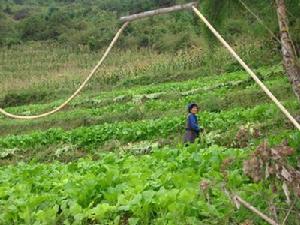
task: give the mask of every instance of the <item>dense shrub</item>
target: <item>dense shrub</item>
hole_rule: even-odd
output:
[[[119,16],[135,13],[160,7],[165,7],[179,3],[183,3],[186,1],[172,0],[99,0],[94,1],[66,0],[62,1],[54,0],[39,1],[35,0],[24,0],[4,1],[2,0],[0,10],[0,45],[9,45],[25,41],[57,40],[65,44],[69,44],[75,47],[83,44],[94,50],[102,49],[109,41],[119,26]],[[126,35],[120,41],[122,47],[150,47],[162,51],[172,51],[200,44],[196,41],[201,37],[206,37],[206,39],[215,39],[207,31],[202,23],[190,12],[180,12],[144,20],[137,23],[132,23],[126,31]],[[231,43],[240,37],[248,36],[254,40],[259,37],[268,38],[268,33],[252,18],[248,16],[244,17],[241,16],[241,6],[237,4],[217,4],[214,13],[207,9],[207,5],[208,1],[202,1],[201,4],[202,9],[208,17]],[[290,1],[287,3],[292,15],[290,24],[296,46],[299,46],[300,39],[298,29],[299,22],[297,18],[299,11],[296,1]],[[276,31],[277,23],[276,19],[273,19],[275,10],[271,9],[265,5],[263,12],[266,18],[271,18],[271,22],[267,22],[271,29]],[[254,8],[263,8],[265,3],[251,1],[247,3]]]
[[[8,94],[4,97],[1,103],[1,107],[6,107],[17,106],[31,103],[32,102],[37,102],[45,100],[49,94],[50,93],[42,92],[27,92],[29,93],[23,92],[25,93],[21,93],[15,94],[17,93]]]

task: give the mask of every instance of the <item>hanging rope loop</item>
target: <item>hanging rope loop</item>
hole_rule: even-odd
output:
[[[259,86],[283,113],[292,123],[300,131],[300,125],[295,119],[289,112],[279,101],[272,93],[262,82],[257,76],[249,67],[239,56],[233,49],[223,38],[218,32],[208,21],[200,11],[192,4],[188,4],[189,9],[191,7],[194,12],[205,24],[216,37],[224,46],[249,74]],[[108,55],[121,34],[127,26],[129,22],[129,20],[123,24],[123,25],[116,34],[112,41],[99,62],[93,69],[85,80],[81,85],[66,101],[56,108],[51,111],[38,115],[30,116],[26,116],[16,115],[6,112],[4,109],[0,108],[0,112],[6,116],[15,119],[35,119],[39,118],[46,117],[59,111],[64,107],[74,98],[78,95],[92,77]],[[142,15],[146,14],[146,12]]]
[[[36,119],[49,116],[61,110],[77,96],[82,90],[93,76],[97,70],[102,64],[103,62],[111,51],[113,47],[119,38],[121,34],[127,26],[129,22],[125,22],[122,26],[118,31],[113,39],[105,52],[100,60],[97,64],[92,70],[89,74],[88,76],[76,91],[64,102],[59,106],[52,110],[48,112],[37,115],[28,116],[16,115],[5,111],[4,109],[0,108],[0,113],[1,113],[6,116],[13,119],[21,119],[25,120]]]

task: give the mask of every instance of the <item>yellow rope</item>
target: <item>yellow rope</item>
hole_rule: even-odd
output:
[[[217,38],[227,49],[232,55],[242,66],[250,75],[260,87],[284,114],[294,125],[300,131],[300,125],[287,110],[278,100],[271,92],[260,80],[257,76],[249,67],[239,56],[223,38],[207,20],[196,7],[193,6],[192,8],[195,13],[206,25]],[[57,112],[69,103],[73,98],[77,96],[94,74],[99,67],[103,62],[109,53],[121,34],[128,24],[126,21],[116,34],[114,38],[101,59],[96,66],[95,66],[86,79],[81,85],[74,93],[73,95],[69,97],[66,101],[59,106],[53,110],[39,115],[29,116],[25,116],[15,115],[7,112],[0,107],[0,113],[1,113],[8,117],[16,119],[35,119],[48,116]]]
[[[28,116],[16,115],[6,112],[4,109],[0,108],[0,113],[1,113],[8,117],[15,119],[21,119],[25,120],[43,118],[41,117],[46,117],[59,111],[63,108],[73,99],[78,95],[95,73],[97,70],[102,64],[108,55],[121,34],[127,26],[129,22],[127,22],[123,24],[123,25],[118,31],[107,49],[102,57],[98,63],[92,70],[88,76],[76,91],[64,102],[59,106],[52,110],[48,112],[37,115]]]
[[[298,130],[300,130],[300,126],[299,124],[287,110],[278,100],[271,92],[261,81],[257,76],[249,67],[239,56],[232,48],[223,38],[207,20],[197,8],[193,7],[193,10],[195,13],[206,25],[216,37],[224,46],[231,54],[242,66],[249,74],[267,95],[277,106],[284,114],[294,125]]]

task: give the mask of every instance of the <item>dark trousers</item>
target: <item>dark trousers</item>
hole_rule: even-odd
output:
[[[200,135],[196,132],[192,130],[186,130],[186,132],[184,138],[184,143],[194,143],[196,138]]]

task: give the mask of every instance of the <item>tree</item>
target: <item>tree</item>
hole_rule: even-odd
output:
[[[285,0],[276,0],[277,8],[277,13],[280,32],[281,38],[281,43],[283,62],[284,67],[287,75],[292,85],[293,89],[293,90],[299,101],[300,101],[300,68],[298,64],[297,63],[297,57],[292,45],[292,41],[288,31],[289,31],[287,14],[286,13],[286,9]]]
[[[288,19],[287,17],[285,0],[275,0],[277,7],[277,13],[280,32],[281,38],[281,44],[283,63],[285,70],[290,82],[291,82],[292,88],[300,103],[300,68],[297,62],[297,57],[293,47],[291,38],[289,34]],[[218,25],[225,19],[223,15],[224,11],[229,10],[224,8],[227,4],[228,8],[230,4],[233,4],[233,2],[229,0],[211,0],[206,7],[207,12],[210,20]]]

